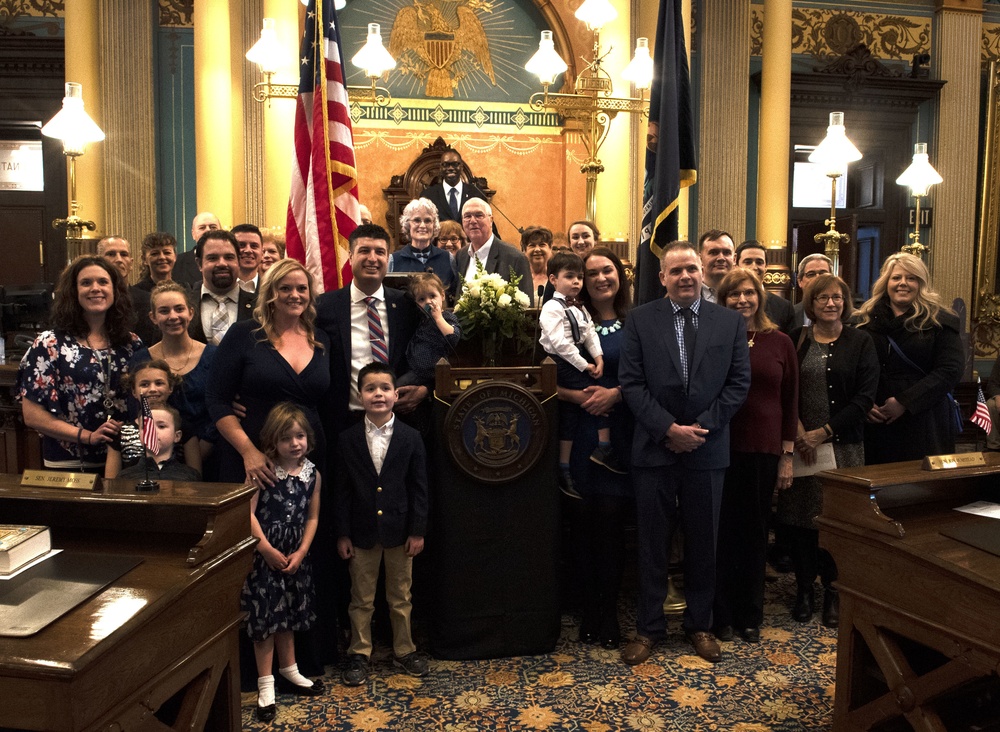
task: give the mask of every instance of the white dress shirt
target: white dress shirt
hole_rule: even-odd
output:
[[[486,269],[486,262],[490,249],[495,237],[491,234],[488,240],[475,252],[471,245],[469,247],[469,262],[466,274],[464,279],[469,280],[477,274],[476,262],[477,257],[483,264],[484,270]]]
[[[213,338],[212,322],[216,306],[216,299],[217,295],[207,288],[203,283],[201,287],[200,301],[201,305],[200,314],[203,331],[208,342],[214,345],[219,345]],[[229,316],[229,326],[237,322],[239,294],[240,288],[238,284],[221,296],[227,298],[226,305]],[[210,300],[204,300],[207,294]]]
[[[351,313],[351,389],[349,404],[350,410],[363,410],[357,384],[358,375],[362,367],[373,361],[365,299],[369,296],[359,289],[352,280],[350,287]],[[372,296],[376,299],[376,306],[382,326],[387,352],[389,347],[390,338],[384,289],[381,285]]]
[[[394,413],[382,427],[378,427],[365,416],[364,420],[365,434],[369,452],[377,473],[381,473],[387,450],[393,434],[395,416]]]
[[[589,362],[580,352],[582,347],[594,360],[598,356],[603,356],[603,351],[592,318],[580,308],[575,306],[566,307],[565,296],[556,291],[552,298],[543,305],[539,316],[540,344],[546,353],[556,355],[568,362],[580,371],[584,371]],[[581,339],[578,343],[573,341],[572,330],[568,315],[571,310],[578,323]]]

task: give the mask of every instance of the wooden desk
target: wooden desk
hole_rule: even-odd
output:
[[[191,729],[240,730],[237,633],[240,620],[239,591],[251,566],[254,541],[250,535],[249,502],[254,489],[240,485],[162,482],[159,493],[135,494],[133,481],[111,480],[95,492],[20,487],[18,475],[0,475],[0,514],[5,522],[51,525],[54,547],[66,550],[141,555],[143,562],[111,585],[36,634],[26,638],[0,637],[0,727],[35,730],[88,730]]]
[[[944,535],[957,527],[985,525],[1000,533],[1000,521],[953,510],[976,500],[1000,502],[1000,454],[988,453],[986,467],[931,472],[921,470],[919,461],[832,471],[820,475],[824,485],[824,511],[818,520],[821,545],[832,553],[838,567],[841,604],[834,730],[880,729],[934,731],[995,728],[1000,713],[1000,557]]]

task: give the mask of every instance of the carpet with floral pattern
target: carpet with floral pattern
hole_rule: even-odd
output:
[[[836,659],[836,632],[821,626],[818,617],[806,625],[793,621],[787,612],[794,595],[794,578],[785,574],[769,581],[761,644],[748,644],[739,639],[723,645],[724,659],[714,666],[697,657],[679,630],[679,620],[671,620],[671,637],[656,647],[650,661],[632,668],[621,663],[619,652],[577,642],[578,619],[564,615],[561,636],[554,651],[549,655],[460,662],[431,659],[429,676],[414,679],[393,669],[390,650],[376,648],[369,682],[351,689],[339,683],[340,668],[328,667],[325,695],[311,698],[279,694],[277,720],[265,726],[254,718],[255,693],[243,694],[243,729],[326,730],[341,732],[422,732],[581,731],[585,732],[726,730],[730,732],[778,732],[831,729]],[[622,603],[623,629],[631,629],[634,621],[634,602]]]

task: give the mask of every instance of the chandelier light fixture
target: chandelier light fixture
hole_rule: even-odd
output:
[[[850,241],[850,235],[836,231],[837,180],[847,173],[848,164],[861,159],[862,155],[846,135],[843,112],[831,112],[826,136],[808,157],[809,162],[819,165],[824,173],[831,180],[831,208],[830,217],[823,222],[831,228],[825,233],[815,234],[815,242],[824,244],[824,253],[833,263],[832,271],[839,274],[839,249]]]
[[[931,249],[920,242],[920,200],[928,194],[930,186],[943,182],[943,179],[930,163],[926,143],[915,143],[911,165],[896,179],[896,183],[910,188],[910,193],[915,199],[915,219],[914,232],[909,235],[910,243],[900,248],[904,252],[920,257]]]

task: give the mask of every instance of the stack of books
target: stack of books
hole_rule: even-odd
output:
[[[11,574],[30,562],[47,553],[51,550],[51,538],[49,528],[44,526],[14,525],[0,524],[0,576]]]

